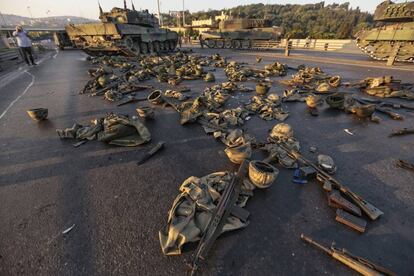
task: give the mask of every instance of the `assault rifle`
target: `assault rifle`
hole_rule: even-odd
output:
[[[392,276],[396,276],[395,273],[385,268],[375,264],[363,258],[354,255],[344,249],[337,249],[332,245],[330,249],[322,245],[301,233],[301,238],[305,241],[324,251],[335,259],[363,275],[370,276],[378,276],[383,275]]]
[[[389,137],[398,136],[409,134],[414,134],[414,127],[413,129],[403,128],[404,129],[397,130],[393,132],[389,135]]]
[[[313,163],[305,158],[298,152],[290,149],[282,142],[277,144],[292,158],[302,163],[315,169],[317,173],[318,180],[324,183],[324,189],[329,190],[329,186],[333,186],[339,190],[349,198],[354,203],[359,206],[366,215],[372,220],[376,219],[384,213],[373,205],[364,199],[360,196],[353,192],[347,187],[343,185],[337,180]]]
[[[244,160],[240,166],[237,174],[226,187],[223,193],[220,198],[218,203],[214,211],[211,219],[204,233],[199,242],[193,261],[191,275],[195,275],[196,272],[199,266],[199,260],[205,260],[209,251],[213,245],[215,241],[222,232],[223,227],[232,211],[232,209],[235,205],[237,199],[240,193],[243,180],[246,174],[248,160]]]

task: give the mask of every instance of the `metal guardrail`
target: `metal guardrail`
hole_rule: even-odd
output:
[[[5,61],[14,60],[19,59],[20,55],[18,51],[18,49],[13,49],[13,48],[11,49],[4,49],[0,50],[0,62]]]
[[[354,40],[348,39],[313,39],[290,39],[291,46],[290,49],[310,49],[326,51],[335,51],[343,49],[359,51],[356,45]],[[255,41],[251,48],[260,49],[267,49],[286,48],[286,39],[282,39],[280,42],[274,41]],[[199,45],[199,41],[195,39],[191,40],[191,45]]]

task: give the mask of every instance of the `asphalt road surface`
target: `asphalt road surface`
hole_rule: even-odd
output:
[[[38,66],[16,72],[11,81],[0,83],[0,275],[185,275],[196,245],[186,246],[182,256],[166,257],[161,252],[157,233],[166,223],[168,212],[182,182],[190,176],[203,176],[213,172],[238,169],[224,156],[222,143],[207,135],[198,124],[179,126],[177,113],[171,109],[156,109],[156,120],[146,123],[152,135],[152,143],[134,148],[113,147],[93,140],[75,149],[70,141],[59,140],[55,129],[69,127],[76,122],[83,123],[112,111],[133,115],[138,104],[131,104],[119,107],[102,99],[77,94],[88,79],[86,70],[91,67],[80,51],[63,51],[53,58],[52,54]],[[360,234],[336,222],[334,210],[327,206],[326,196],[317,182],[300,185],[292,184],[292,171],[280,168],[279,178],[271,188],[257,191],[249,201],[250,223],[247,228],[226,234],[217,241],[200,273],[205,275],[351,275],[356,273],[301,240],[300,234],[305,233],[327,245],[334,241],[337,245],[390,269],[401,275],[414,275],[414,173],[395,166],[395,160],[399,158],[414,162],[414,136],[389,138],[388,134],[395,129],[413,126],[414,113],[399,110],[406,118],[402,121],[396,121],[379,114],[383,121],[378,124],[358,119],[351,115],[322,108],[319,117],[310,117],[303,103],[287,103],[290,115],[286,122],[294,127],[295,135],[301,142],[303,154],[314,161],[319,152],[333,157],[339,168],[335,177],[386,213],[381,218],[368,224],[366,233]],[[280,53],[266,52],[253,53],[223,50],[221,54],[241,62],[255,63],[255,55],[264,57],[260,67],[277,59],[294,67],[300,64],[318,66],[331,75],[339,74],[347,81],[355,81],[370,76],[389,74],[406,82],[414,81],[414,66],[400,66],[390,69],[359,55],[348,64],[341,64],[342,54],[330,54],[327,60],[322,53],[310,52],[306,61],[300,59],[302,55],[283,58]],[[248,132],[264,141],[268,130],[278,121],[266,122],[254,116],[246,125]],[[154,144],[161,140],[166,142],[165,149],[138,168],[136,162]],[[38,123],[32,121],[25,111],[35,107],[48,107],[50,120]],[[193,93],[199,93],[208,85],[202,81],[185,81],[184,85],[191,87]],[[226,80],[223,71],[219,69],[215,73],[218,82]],[[277,84],[270,91],[281,94],[285,87]],[[237,93],[232,101],[248,97],[252,95]],[[209,55],[216,51],[205,49],[196,50]],[[309,146],[317,146],[317,153],[309,153]],[[146,83],[166,88],[153,80]],[[73,226],[72,230],[65,234],[61,232]],[[349,129],[354,135],[347,134],[343,129]],[[259,152],[254,158],[264,158]]]

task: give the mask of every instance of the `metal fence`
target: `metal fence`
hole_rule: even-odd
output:
[[[333,40],[327,39],[290,39],[291,45],[291,49],[310,49],[324,51],[348,51],[352,52],[357,51],[359,52],[357,47],[355,41],[350,39],[342,40],[337,39]],[[259,41],[255,42],[252,48],[273,49],[286,47],[286,39],[282,39],[281,41]],[[193,45],[199,45],[199,40],[192,40],[191,43]]]

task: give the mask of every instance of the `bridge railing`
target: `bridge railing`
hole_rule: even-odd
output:
[[[297,39],[290,39],[291,45],[291,49],[309,49],[323,51],[338,51],[359,52],[359,51],[354,40],[350,39]],[[256,42],[255,45],[258,46],[253,48],[273,49],[278,48],[286,48],[286,39],[283,39],[279,42]],[[191,40],[191,45],[199,45],[199,41],[200,40],[196,39]]]

